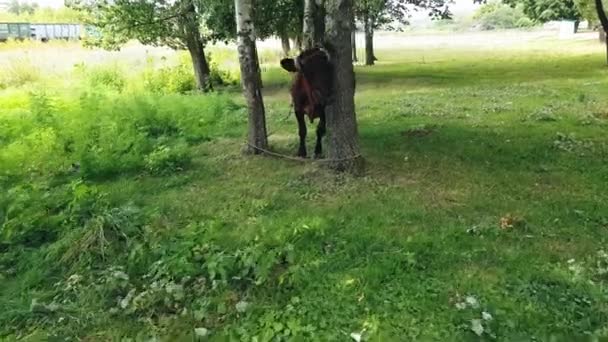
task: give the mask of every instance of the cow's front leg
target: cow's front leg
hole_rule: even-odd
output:
[[[315,152],[315,158],[320,158],[322,154],[322,140],[326,133],[326,118],[325,114],[324,107],[320,106],[318,109],[318,114],[320,119],[319,124],[318,123],[316,134],[317,132],[317,137],[315,149],[314,154]]]
[[[299,145],[297,156],[304,158],[307,156],[306,147],[306,141],[307,129],[305,120],[304,116],[304,112],[296,112],[296,117],[298,122],[299,136],[300,140]]]

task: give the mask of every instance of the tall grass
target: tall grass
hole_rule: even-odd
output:
[[[143,95],[135,96],[105,95],[92,89],[88,92],[83,93],[77,98],[58,98],[42,93],[33,93],[27,97],[27,109],[0,109],[0,134],[3,144],[0,150],[0,161],[2,177],[25,177],[29,172],[49,176],[65,171],[71,165],[78,165],[83,178],[104,177],[142,170],[147,161],[159,159],[159,148],[169,160],[176,157],[184,160],[190,157],[183,144],[192,144],[213,137],[218,129],[231,129],[227,126],[241,124],[238,108],[226,95],[210,95],[202,97],[185,97],[174,95],[159,97]],[[111,78],[110,87],[116,86],[116,79]],[[97,79],[100,74],[94,74]]]
[[[16,59],[12,58],[7,64],[0,73],[0,89],[3,89],[13,87],[19,87],[39,81],[42,77],[41,70],[28,59]]]

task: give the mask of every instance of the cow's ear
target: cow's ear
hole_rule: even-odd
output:
[[[294,59],[290,58],[283,58],[280,63],[283,69],[287,70],[289,72],[297,72],[297,70]]]

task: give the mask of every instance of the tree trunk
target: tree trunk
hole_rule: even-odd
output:
[[[303,42],[303,46],[302,46],[304,50],[311,48],[314,44],[315,14],[315,0],[304,0],[304,8],[303,27],[302,34]]]
[[[370,66],[375,64],[376,58],[374,54],[373,40],[374,34],[373,23],[370,17],[366,16],[364,19],[365,23],[364,22],[365,38],[365,49],[366,65]]]
[[[302,51],[303,44],[302,39],[303,41],[302,35],[297,35],[294,40],[294,48],[298,51]]]
[[[210,78],[210,69],[205,54],[203,40],[202,40],[198,24],[198,15],[192,2],[190,2],[186,15],[181,18],[181,24],[185,38],[186,46],[191,56],[197,88],[205,92],[213,89]]]
[[[351,38],[352,56],[352,61],[354,62],[358,62],[356,46],[356,30],[353,24],[353,29],[351,32]]]
[[[291,49],[290,42],[289,38],[287,34],[283,33],[280,37],[282,46],[283,56],[285,57],[289,56]]]
[[[213,89],[210,78],[210,69],[206,59],[202,43],[198,40],[195,40],[192,44],[188,44],[188,50],[190,54],[192,60],[194,72],[197,88],[202,91],[205,92],[209,91]]]
[[[235,0],[235,6],[237,29],[237,35],[238,51],[241,74],[241,81],[249,112],[248,119],[248,152],[258,154],[264,152],[259,149],[267,149],[268,145],[265,118],[265,109],[261,89],[262,85],[261,80],[261,75],[255,39],[255,34],[252,16],[252,0]]]
[[[605,39],[606,52],[607,60],[607,65],[608,63],[608,39]]]
[[[327,0],[328,19],[327,26],[327,47],[331,55],[333,64],[333,98],[327,107],[328,145],[328,157],[330,161],[329,166],[335,170],[359,173],[364,170],[364,160],[360,153],[358,138],[358,129],[355,111],[354,94],[354,85],[355,81],[352,60],[352,50],[350,37],[353,29],[353,0]]]
[[[605,43],[607,38],[606,36],[607,36],[606,34],[600,26],[599,31],[599,39],[600,43]]]
[[[313,45],[317,46],[321,46],[324,42],[325,34],[326,26],[325,28],[326,13],[325,4],[325,0],[315,0],[314,21]]]
[[[599,19],[601,24],[601,28],[604,31],[605,35],[608,35],[608,18],[606,15],[602,1],[603,0],[595,0],[596,8],[598,16]],[[608,39],[606,39],[606,43],[607,63],[608,65]]]

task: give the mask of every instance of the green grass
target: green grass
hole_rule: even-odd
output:
[[[608,178],[605,165],[608,155],[608,76],[600,46],[589,42],[540,42],[534,46],[499,50],[379,51],[380,65],[357,68],[357,111],[362,149],[368,164],[364,177],[334,174],[316,164],[241,155],[246,121],[237,93],[219,95],[238,99],[227,107],[197,95],[162,95],[149,98],[144,94],[120,93],[104,88],[92,94],[114,94],[91,103],[104,109],[93,121],[122,122],[115,145],[137,135],[126,128],[139,126],[150,112],[160,127],[174,127],[172,131],[143,136],[127,160],[121,153],[94,155],[116,171],[97,174],[56,172],[82,156],[76,152],[58,151],[27,137],[44,125],[36,122],[36,108],[50,110],[60,123],[49,135],[71,136],[86,156],[91,137],[78,134],[79,116],[96,113],[90,103],[61,94],[48,95],[55,105],[32,104],[33,98],[23,90],[10,88],[0,94],[0,153],[18,153],[2,181],[9,194],[0,200],[0,286],[0,336],[30,340],[73,337],[101,340],[155,336],[168,340],[189,340],[197,328],[207,328],[213,340],[250,339],[350,340],[349,334],[361,332],[371,340],[479,340],[471,327],[482,323],[482,339],[516,340],[608,337],[608,258],[604,253],[608,228]],[[288,114],[287,73],[271,68],[264,75],[271,147],[280,152],[294,154],[297,142],[296,123]],[[191,159],[183,168],[168,167],[168,173],[151,173],[144,162],[160,138],[172,145],[188,134],[197,136],[184,144]],[[194,130],[187,123],[201,115],[205,124]],[[113,146],[110,132],[100,146]],[[226,109],[238,117],[225,122]],[[19,151],[33,156],[19,160]]]

